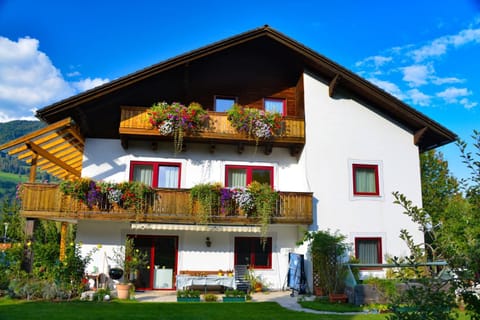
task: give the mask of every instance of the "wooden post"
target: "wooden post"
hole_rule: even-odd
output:
[[[68,223],[66,222],[62,222],[61,225],[61,230],[60,249],[60,261],[63,261],[65,258],[67,231]]]
[[[36,153],[32,153],[32,156],[30,170],[29,182],[32,183],[34,183],[36,179],[37,164],[38,154]]]

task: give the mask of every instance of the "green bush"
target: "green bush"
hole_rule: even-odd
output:
[[[215,294],[205,294],[204,296],[204,300],[207,302],[216,302],[218,298]]]

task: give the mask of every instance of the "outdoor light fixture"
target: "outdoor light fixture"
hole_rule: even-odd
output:
[[[206,237],[206,239],[205,243],[207,247],[211,247],[212,242],[211,241],[209,237]]]

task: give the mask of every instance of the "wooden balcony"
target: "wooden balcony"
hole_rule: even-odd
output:
[[[90,206],[62,193],[58,184],[44,184],[24,183],[21,190],[21,215],[25,217],[53,220],[92,220],[173,223],[203,223],[197,205],[191,202],[189,189],[157,189],[151,199],[145,199],[141,209],[129,208],[123,208],[115,204],[108,203],[107,199],[101,200]],[[311,224],[313,220],[312,211],[312,193],[306,192],[280,192],[280,196],[277,202],[276,209],[271,219],[271,224]],[[208,223],[217,224],[243,225],[248,224],[258,224],[259,220],[254,214],[247,216],[243,215],[232,205],[227,208],[220,208],[209,217]]]
[[[225,113],[209,112],[210,120],[210,127],[194,134],[187,135],[183,138],[185,143],[192,142],[201,142],[213,145],[218,143],[225,144],[235,144],[241,149],[243,145],[257,145],[265,147],[265,153],[271,152],[271,147],[280,147],[289,148],[292,155],[299,154],[305,143],[305,123],[303,118],[290,117],[286,117],[283,123],[283,127],[280,134],[268,140],[259,140],[258,142],[254,139],[242,133],[238,133],[230,124]],[[124,147],[128,147],[128,139],[132,138],[166,140],[174,140],[169,136],[162,136],[157,129],[152,127],[148,120],[147,108],[143,107],[121,107],[121,121],[119,131]]]

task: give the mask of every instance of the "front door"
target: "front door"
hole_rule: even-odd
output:
[[[177,259],[178,237],[174,236],[140,236],[136,235],[134,239],[135,248],[146,253],[149,262],[147,266],[139,270],[135,282],[135,288],[142,290],[163,289],[165,290],[174,289],[175,285],[175,276],[177,268]]]

